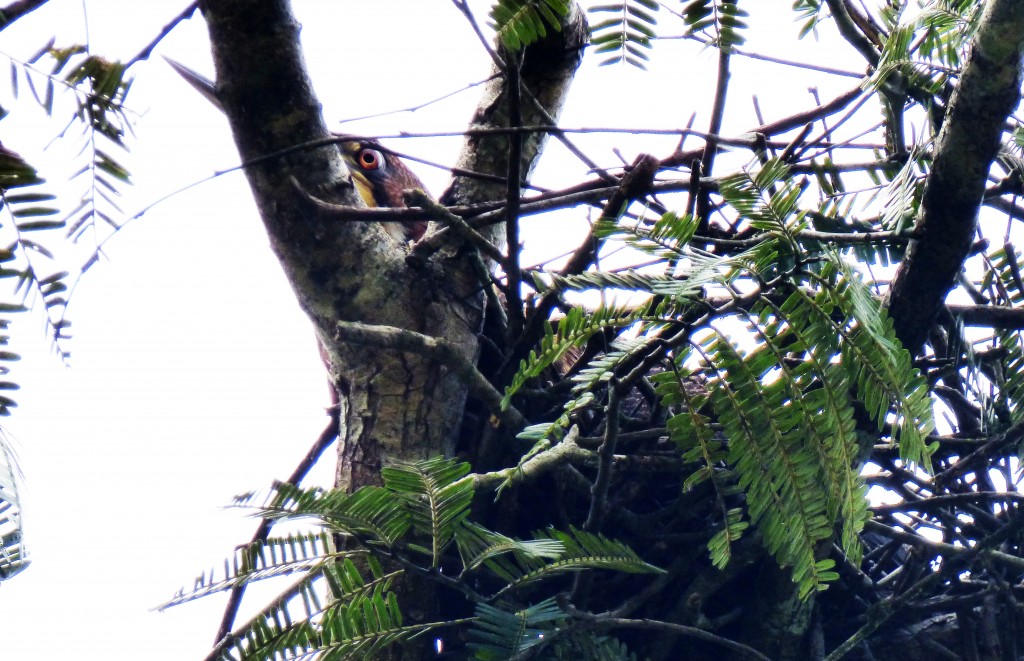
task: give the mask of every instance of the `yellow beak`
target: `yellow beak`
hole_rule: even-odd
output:
[[[346,161],[353,179],[357,191],[367,207],[377,207],[371,184],[365,176],[346,155]]]

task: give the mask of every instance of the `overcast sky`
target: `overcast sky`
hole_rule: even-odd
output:
[[[69,370],[49,351],[38,315],[19,318],[15,334],[23,360],[17,367],[19,410],[6,422],[26,476],[26,527],[33,566],[0,588],[3,659],[200,659],[209,649],[225,600],[215,597],[158,614],[150,610],[251,537],[255,523],[238,511],[221,509],[234,496],[287,476],[326,423],[327,388],[310,329],[272,256],[242,175],[233,173],[175,195],[130,224],[105,246],[105,259],[77,287],[69,312],[74,336]],[[417,111],[342,126],[338,120],[410,107],[484,79],[489,59],[450,1],[296,1],[309,67],[331,129],[376,134],[463,130],[478,97],[475,89]],[[135,183],[123,200],[127,215],[238,161],[225,120],[156,57],[135,67],[129,107],[138,115],[127,163]],[[599,68],[587,58],[562,119],[565,126],[681,128],[696,111],[698,129],[706,128],[717,54],[678,40],[659,42],[648,74],[622,66]],[[90,40],[92,51],[123,60],[134,56],[186,2],[84,2],[55,0],[0,36],[1,56],[24,60],[55,33],[58,47]],[[736,57],[733,63],[733,106],[724,133],[736,133],[757,124],[749,96],[756,90],[767,121],[813,105],[807,88],[816,85],[824,101],[852,87],[857,82]],[[0,124],[0,141],[44,166],[53,185],[78,166],[75,141],[58,141],[41,157],[38,150],[62,129],[71,107],[65,99],[60,119],[47,123],[22,85],[20,101],[2,81],[0,103],[14,112]],[[768,3],[771,26],[755,15],[749,50],[863,70],[848,48],[805,41],[803,53],[792,48],[796,28],[788,3]],[[527,262],[562,253],[587,222],[583,207],[567,217],[526,220]],[[580,136],[578,141],[600,165],[615,166],[614,145],[630,160],[641,151],[669,155],[677,137]],[[204,23],[199,17],[178,27],[156,51],[213,75]],[[586,170],[559,148],[550,149],[533,181],[554,187],[576,183]],[[453,163],[459,139],[388,140],[390,146],[441,163]],[[448,173],[412,164],[435,194],[445,188]],[[88,241],[65,257],[79,264],[94,246]],[[661,12],[666,34],[681,34],[681,24]],[[487,2],[474,3],[484,20]],[[329,481],[330,464],[319,475]]]

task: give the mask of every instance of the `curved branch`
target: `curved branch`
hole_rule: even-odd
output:
[[[670,622],[650,619],[636,619],[612,617],[576,612],[572,615],[596,629],[623,628],[631,628],[653,630],[681,636],[697,640],[724,648],[737,655],[741,658],[751,658],[760,661],[770,661],[768,657],[748,646],[699,628]]]
[[[922,212],[916,227],[922,238],[911,243],[894,279],[887,303],[897,335],[912,355],[917,354],[946,295],[952,287],[969,252],[977,225],[977,214],[982,201],[988,173],[998,150],[1005,120],[1018,104],[1021,84],[1021,60],[1024,47],[1024,3],[1012,0],[994,0],[987,3],[967,61],[936,143],[933,165],[925,186]]]
[[[874,44],[864,33],[844,0],[826,0],[828,6],[836,23],[838,29],[842,37],[861,54],[868,63],[873,66],[878,64],[880,56]]]

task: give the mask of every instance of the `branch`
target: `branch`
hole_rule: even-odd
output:
[[[507,281],[505,285],[507,326],[508,337],[513,338],[521,331],[524,322],[523,305],[521,292],[522,276],[520,261],[519,210],[521,195],[522,165],[522,136],[518,134],[508,136],[509,142],[507,160],[505,218],[505,240],[508,257],[503,264]],[[520,71],[520,61],[516,54],[508,54],[505,59],[506,65],[506,86],[505,90],[508,106],[508,125],[512,128],[522,125]]]
[[[1019,102],[1024,26],[1024,4],[1011,0],[994,0],[986,5],[967,60],[936,143],[933,164],[925,186],[921,215],[916,226],[922,237],[911,243],[893,281],[887,303],[897,336],[912,355],[917,355],[946,295],[952,287],[970,249],[989,170],[998,150],[1005,120]]]
[[[452,228],[458,237],[469,242],[473,246],[496,263],[500,265],[506,263],[506,258],[499,249],[473,228],[461,217],[437,202],[422,190],[416,189],[405,193],[405,201],[408,207],[421,209],[428,214],[430,218]],[[412,249],[407,259],[422,263],[426,262],[427,252],[419,247],[424,244],[421,240]]]
[[[471,481],[475,491],[491,490],[503,485],[507,487],[530,482],[542,475],[573,460],[589,459],[593,456],[591,452],[580,447],[576,442],[579,436],[579,429],[574,425],[559,443],[548,449],[538,453],[520,465],[486,473],[472,474],[461,479]]]
[[[650,629],[682,636],[728,649],[743,656],[761,661],[771,661],[768,657],[748,646],[698,628],[669,622],[647,619],[633,619],[610,617],[589,614],[575,611],[573,617],[587,622],[592,627],[601,629],[610,628],[627,628]]]
[[[470,394],[485,404],[502,422],[511,433],[527,426],[527,419],[512,405],[506,411],[501,408],[502,395],[462,354],[459,349],[444,339],[436,338],[401,328],[377,325],[370,325],[357,322],[338,321],[336,325],[337,338],[344,342],[366,346],[399,350],[422,355],[448,367],[468,386]]]
[[[1024,309],[1001,306],[947,304],[946,307],[953,316],[961,318],[965,326],[996,328],[1011,330],[1024,330]]]
[[[870,509],[877,514],[910,511],[926,511],[952,504],[972,503],[979,501],[1013,502],[1024,504],[1024,494],[1013,492],[985,491],[972,491],[963,493],[954,493],[929,496],[920,500],[907,501],[891,504],[880,504],[871,506]],[[1019,561],[1024,562],[1024,558]]]
[[[336,406],[331,414],[331,420],[285,483],[298,486],[318,460],[323,453],[338,436],[339,428],[339,420]],[[215,645],[219,645],[231,632],[243,597],[247,583],[243,582],[235,585],[230,591],[228,603],[225,608],[215,639]],[[266,542],[275,519],[263,518],[260,523],[250,542],[250,545],[260,542]]]
[[[30,13],[43,6],[49,0],[20,0],[9,4],[0,9],[0,30],[5,29],[21,18]]]
[[[140,61],[148,59],[152,52],[161,41],[181,22],[190,18],[198,8],[199,4],[199,0],[194,0],[183,10],[163,27],[154,39],[149,42],[143,49],[126,63],[126,69]],[[169,60],[172,66],[176,68],[181,65]]]
[[[717,78],[715,93],[708,130],[708,134],[720,134],[726,108],[726,103],[730,77],[730,58],[731,52],[729,48],[719,47]],[[706,139],[703,153],[700,163],[700,175],[711,176],[713,172],[714,163],[718,148],[718,142],[713,139]],[[710,220],[710,213],[711,209],[709,192],[703,189],[699,189],[696,213],[700,226],[698,232],[707,227]]]
[[[827,103],[808,110],[752,129],[743,135],[748,136],[760,134],[769,136],[787,132],[841,111],[859,98],[865,92],[859,86],[844,93]],[[661,167],[672,167],[689,166],[693,160],[702,157],[704,147],[686,151],[678,151],[670,157],[662,160]],[[754,142],[747,137],[746,142],[754,146]],[[719,142],[723,144],[730,144],[725,142],[719,137]]]
[[[866,37],[848,10],[845,0],[827,0],[827,4],[831,12],[841,36],[863,56],[868,63],[873,66],[877,65],[880,55],[871,40]]]
[[[601,218],[615,219],[621,215],[632,201],[643,198],[650,192],[659,166],[659,161],[655,157],[642,153],[636,159],[631,169],[622,179],[617,189],[609,198],[602,211]],[[543,331],[543,325],[558,302],[559,296],[558,291],[552,291],[542,297],[528,318],[522,334],[517,340],[515,346],[505,361],[505,370],[517,370],[520,360],[527,355],[535,340]],[[593,263],[603,243],[591,230],[559,274],[563,276],[581,274]],[[505,383],[508,375],[503,375],[498,382]]]
[[[1015,516],[999,530],[980,540],[973,546],[966,549],[961,553],[948,557],[939,569],[931,572],[897,596],[891,597],[870,607],[866,615],[867,622],[855,633],[825,657],[825,661],[838,661],[862,641],[867,639],[871,634],[896,614],[900,613],[907,604],[922,591],[964,570],[981,554],[992,547],[1003,542],[1024,527],[1024,514],[1017,512]],[[883,527],[891,532],[891,528]]]
[[[1018,422],[1004,432],[990,438],[968,454],[960,456],[953,465],[932,477],[932,483],[939,488],[945,488],[948,483],[958,478],[967,472],[982,469],[990,464],[991,458],[1003,452],[1008,448],[1019,445],[1024,439],[1024,422]]]
[[[619,428],[620,404],[622,396],[620,392],[620,385],[614,377],[608,387],[608,400],[605,411],[605,433],[604,438],[598,450],[599,461],[597,474],[591,489],[591,502],[588,516],[583,526],[583,530],[589,532],[598,532],[601,527],[607,507],[607,500],[611,477],[613,460],[619,434]]]

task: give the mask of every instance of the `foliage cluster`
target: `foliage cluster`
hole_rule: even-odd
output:
[[[887,299],[895,288],[893,270],[912,268],[905,249],[929,210],[926,192],[946,115],[982,18],[982,6],[972,2],[884,3],[873,13],[844,0],[795,0],[792,10],[805,38],[832,28],[866,60],[854,91],[733,139],[720,135],[721,117],[702,136],[709,146],[655,158],[658,176],[640,191],[593,182],[520,199],[521,214],[588,203],[601,212],[585,242],[593,257],[567,268],[504,269],[524,272],[526,304],[515,311],[522,333],[492,332],[484,341],[500,358],[477,369],[501,402],[478,421],[467,417],[461,453],[471,464],[438,458],[388,466],[379,485],[348,494],[284,484],[238,501],[268,521],[312,520],[316,530],[241,546],[221,577],[203,576],[166,606],[294,573],[301,576],[253,618],[223,639],[210,658],[350,658],[431,635],[449,651],[486,659],[559,658],[713,658],[724,650],[757,659],[785,633],[829,659],[894,647],[880,633],[897,631],[932,652],[981,629],[999,632],[969,646],[1012,656],[1024,639],[1017,601],[1022,574],[1018,483],[1024,389],[1024,292],[1014,224],[1024,219],[1020,127],[1012,115],[1005,129],[984,202],[981,235],[951,287],[973,305],[942,304],[924,348],[904,346]],[[75,240],[99,220],[117,226],[105,210],[128,175],[104,145],[121,145],[126,69],[73,49],[49,49],[55,64],[40,95],[33,67],[24,74],[41,104],[51,109],[54,82],[83,90],[75,117],[85,126],[88,196],[61,222],[40,193],[16,190],[40,183],[32,167],[13,157],[3,198],[18,236],[4,264],[51,252],[20,233],[70,228],[61,240]],[[591,6],[591,51],[601,62],[644,67],[662,33],[656,15],[669,7],[649,0],[627,0]],[[686,37],[718,50],[722,102],[731,58],[740,57],[752,20],[736,0],[693,0],[670,12]],[[497,39],[510,53],[557,33],[573,5],[565,0],[496,0],[490,13]],[[43,276],[29,263],[0,271],[37,292],[47,309],[62,309],[65,273]],[[450,599],[439,620],[413,621],[402,608],[410,586],[430,584]],[[487,276],[481,284],[495,300],[519,306],[523,297]],[[714,159],[723,145],[750,153],[745,165],[726,169]],[[514,408],[527,425],[493,432],[493,419]],[[628,267],[606,269],[598,257],[617,249],[632,257]],[[880,109],[884,121],[865,130],[855,122],[869,103]],[[1005,215],[1008,229],[994,250],[993,209]],[[0,501],[17,506],[4,474],[0,471]],[[489,455],[476,442],[491,432],[502,437]],[[2,548],[17,560],[21,538],[7,536]],[[461,216],[471,226],[487,212],[469,207]],[[50,324],[58,340],[67,324],[58,314]],[[679,638],[640,636],[651,628]]]
[[[529,604],[532,585],[586,570],[601,569],[640,574],[660,573],[623,544],[579,529],[536,531],[530,540],[516,540],[468,521],[474,490],[469,465],[439,458],[412,464],[394,463],[383,472],[383,487],[365,486],[352,494],[280,484],[267,496],[250,495],[239,499],[237,505],[256,508],[261,516],[272,519],[311,519],[321,532],[265,540],[238,549],[226,575],[214,581],[213,574],[197,577],[193,589],[164,604],[164,608],[244,584],[299,572],[303,576],[218,646],[211,658],[288,658],[296,650],[325,659],[344,659],[367,654],[395,642],[469,622],[469,645],[479,659],[507,659],[539,645],[568,615],[552,597]],[[405,623],[392,582],[401,573],[436,580],[464,596],[474,611],[446,621]],[[380,561],[387,560],[399,569],[386,573]],[[442,646],[446,633],[438,632],[438,644]]]
[[[55,47],[52,40],[25,62],[11,61],[11,91],[17,99],[22,83],[49,117],[60,116],[64,126],[57,139],[72,142],[81,165],[61,190],[82,189],[76,203],[60,199],[32,165],[18,154],[0,145],[0,252],[0,279],[12,284],[0,297],[0,403],[0,416],[8,416],[17,405],[11,394],[20,387],[9,373],[21,356],[9,349],[10,329],[14,316],[35,307],[42,311],[46,332],[59,358],[67,360],[70,322],[65,315],[71,283],[94,262],[99,253],[98,244],[92,258],[75,269],[74,277],[62,252],[66,242],[77,242],[101,220],[113,232],[119,227],[115,216],[122,213],[116,201],[122,186],[129,184],[129,174],[112,152],[126,147],[124,139],[130,123],[123,104],[130,87],[125,65],[90,54],[85,46]],[[21,507],[16,478],[19,472],[13,451],[5,437],[0,437],[0,581],[19,572],[29,563],[21,532]],[[65,96],[74,102],[70,110],[57,100]],[[0,108],[0,121],[8,113]]]

